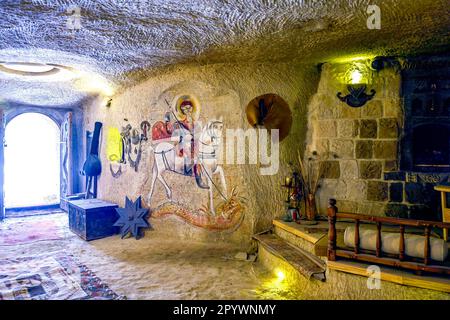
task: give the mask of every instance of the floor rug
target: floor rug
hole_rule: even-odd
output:
[[[0,246],[5,245],[13,245],[46,240],[56,240],[63,239],[71,235],[68,228],[68,218],[66,213],[60,213],[56,214],[40,215],[39,216],[20,218],[8,218],[0,223]]]
[[[0,260],[0,300],[108,300],[125,299],[125,297],[117,295],[92,272],[84,265],[76,262],[73,257],[61,252],[57,253],[28,257]]]

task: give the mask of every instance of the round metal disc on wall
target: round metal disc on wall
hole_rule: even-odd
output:
[[[250,101],[246,108],[246,114],[248,122],[252,127],[263,126],[267,129],[279,129],[279,138],[281,142],[289,134],[292,123],[292,113],[286,101],[276,94],[265,94],[260,96],[259,96]]]

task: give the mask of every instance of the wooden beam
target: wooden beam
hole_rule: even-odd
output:
[[[325,277],[326,265],[324,261],[314,255],[309,253],[306,251],[292,245],[275,235],[267,233],[268,234],[262,234],[254,235],[253,238],[268,251],[279,258],[284,260],[292,266],[304,276],[309,279],[312,277],[319,280],[324,281]]]
[[[438,265],[425,265],[421,263],[412,262],[408,261],[401,261],[397,259],[387,258],[388,257],[379,258],[375,256],[366,254],[356,254],[352,251],[344,250],[336,250],[335,255],[339,257],[347,258],[377,264],[381,264],[393,267],[400,267],[416,271],[421,271],[442,274],[450,275],[450,267]]]
[[[340,213],[336,213],[336,219],[351,219],[365,221],[377,222],[388,223],[398,225],[402,225],[416,227],[425,227],[430,226],[428,227],[446,228],[450,228],[450,223],[441,222],[433,221],[420,220],[408,219],[397,218],[374,216],[360,214],[348,213],[344,213],[338,212]]]
[[[404,225],[400,225],[400,233],[399,250],[399,260],[403,261],[405,258],[405,239],[404,235],[405,227]]]
[[[305,231],[309,228],[306,226],[302,226],[301,224],[299,225],[294,222],[287,222],[280,220],[273,220],[272,222],[274,226],[278,227],[303,239],[313,244],[315,244],[316,243],[326,235],[326,232],[314,233],[309,233]],[[317,227],[316,225],[315,228],[313,227],[310,229],[316,229]]]
[[[377,222],[377,229],[376,246],[376,255],[377,257],[381,257],[381,249],[382,245],[381,230],[382,227],[381,222]]]
[[[360,237],[359,234],[359,227],[360,225],[359,220],[355,220],[355,230],[354,241],[355,245],[354,250],[355,254],[358,254],[359,252]]]
[[[327,255],[328,259],[332,261],[336,260],[336,240],[337,236],[336,231],[336,215],[338,210],[339,209],[335,206],[336,202],[333,198],[329,200],[329,205],[327,211],[329,225],[328,242],[328,251]]]
[[[450,279],[441,277],[431,276],[418,276],[403,270],[396,270],[385,267],[381,267],[381,280],[404,285],[440,291],[450,293]],[[354,261],[345,261],[342,260],[338,261],[328,261],[327,265],[329,269],[366,277],[368,276],[367,270],[368,264]]]

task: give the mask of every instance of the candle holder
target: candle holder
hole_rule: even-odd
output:
[[[294,221],[297,222],[300,220],[300,205],[302,197],[301,189],[302,190],[298,172],[293,172],[292,177],[286,177],[284,183],[281,187],[287,188],[287,197],[285,201],[286,205],[286,216],[284,220],[290,222]]]

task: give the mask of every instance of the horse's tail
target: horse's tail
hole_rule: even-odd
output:
[[[196,182],[199,188],[204,189],[209,189],[209,186],[203,183],[202,177],[201,170],[202,172],[201,165],[199,164],[195,164],[194,167],[194,174]]]

